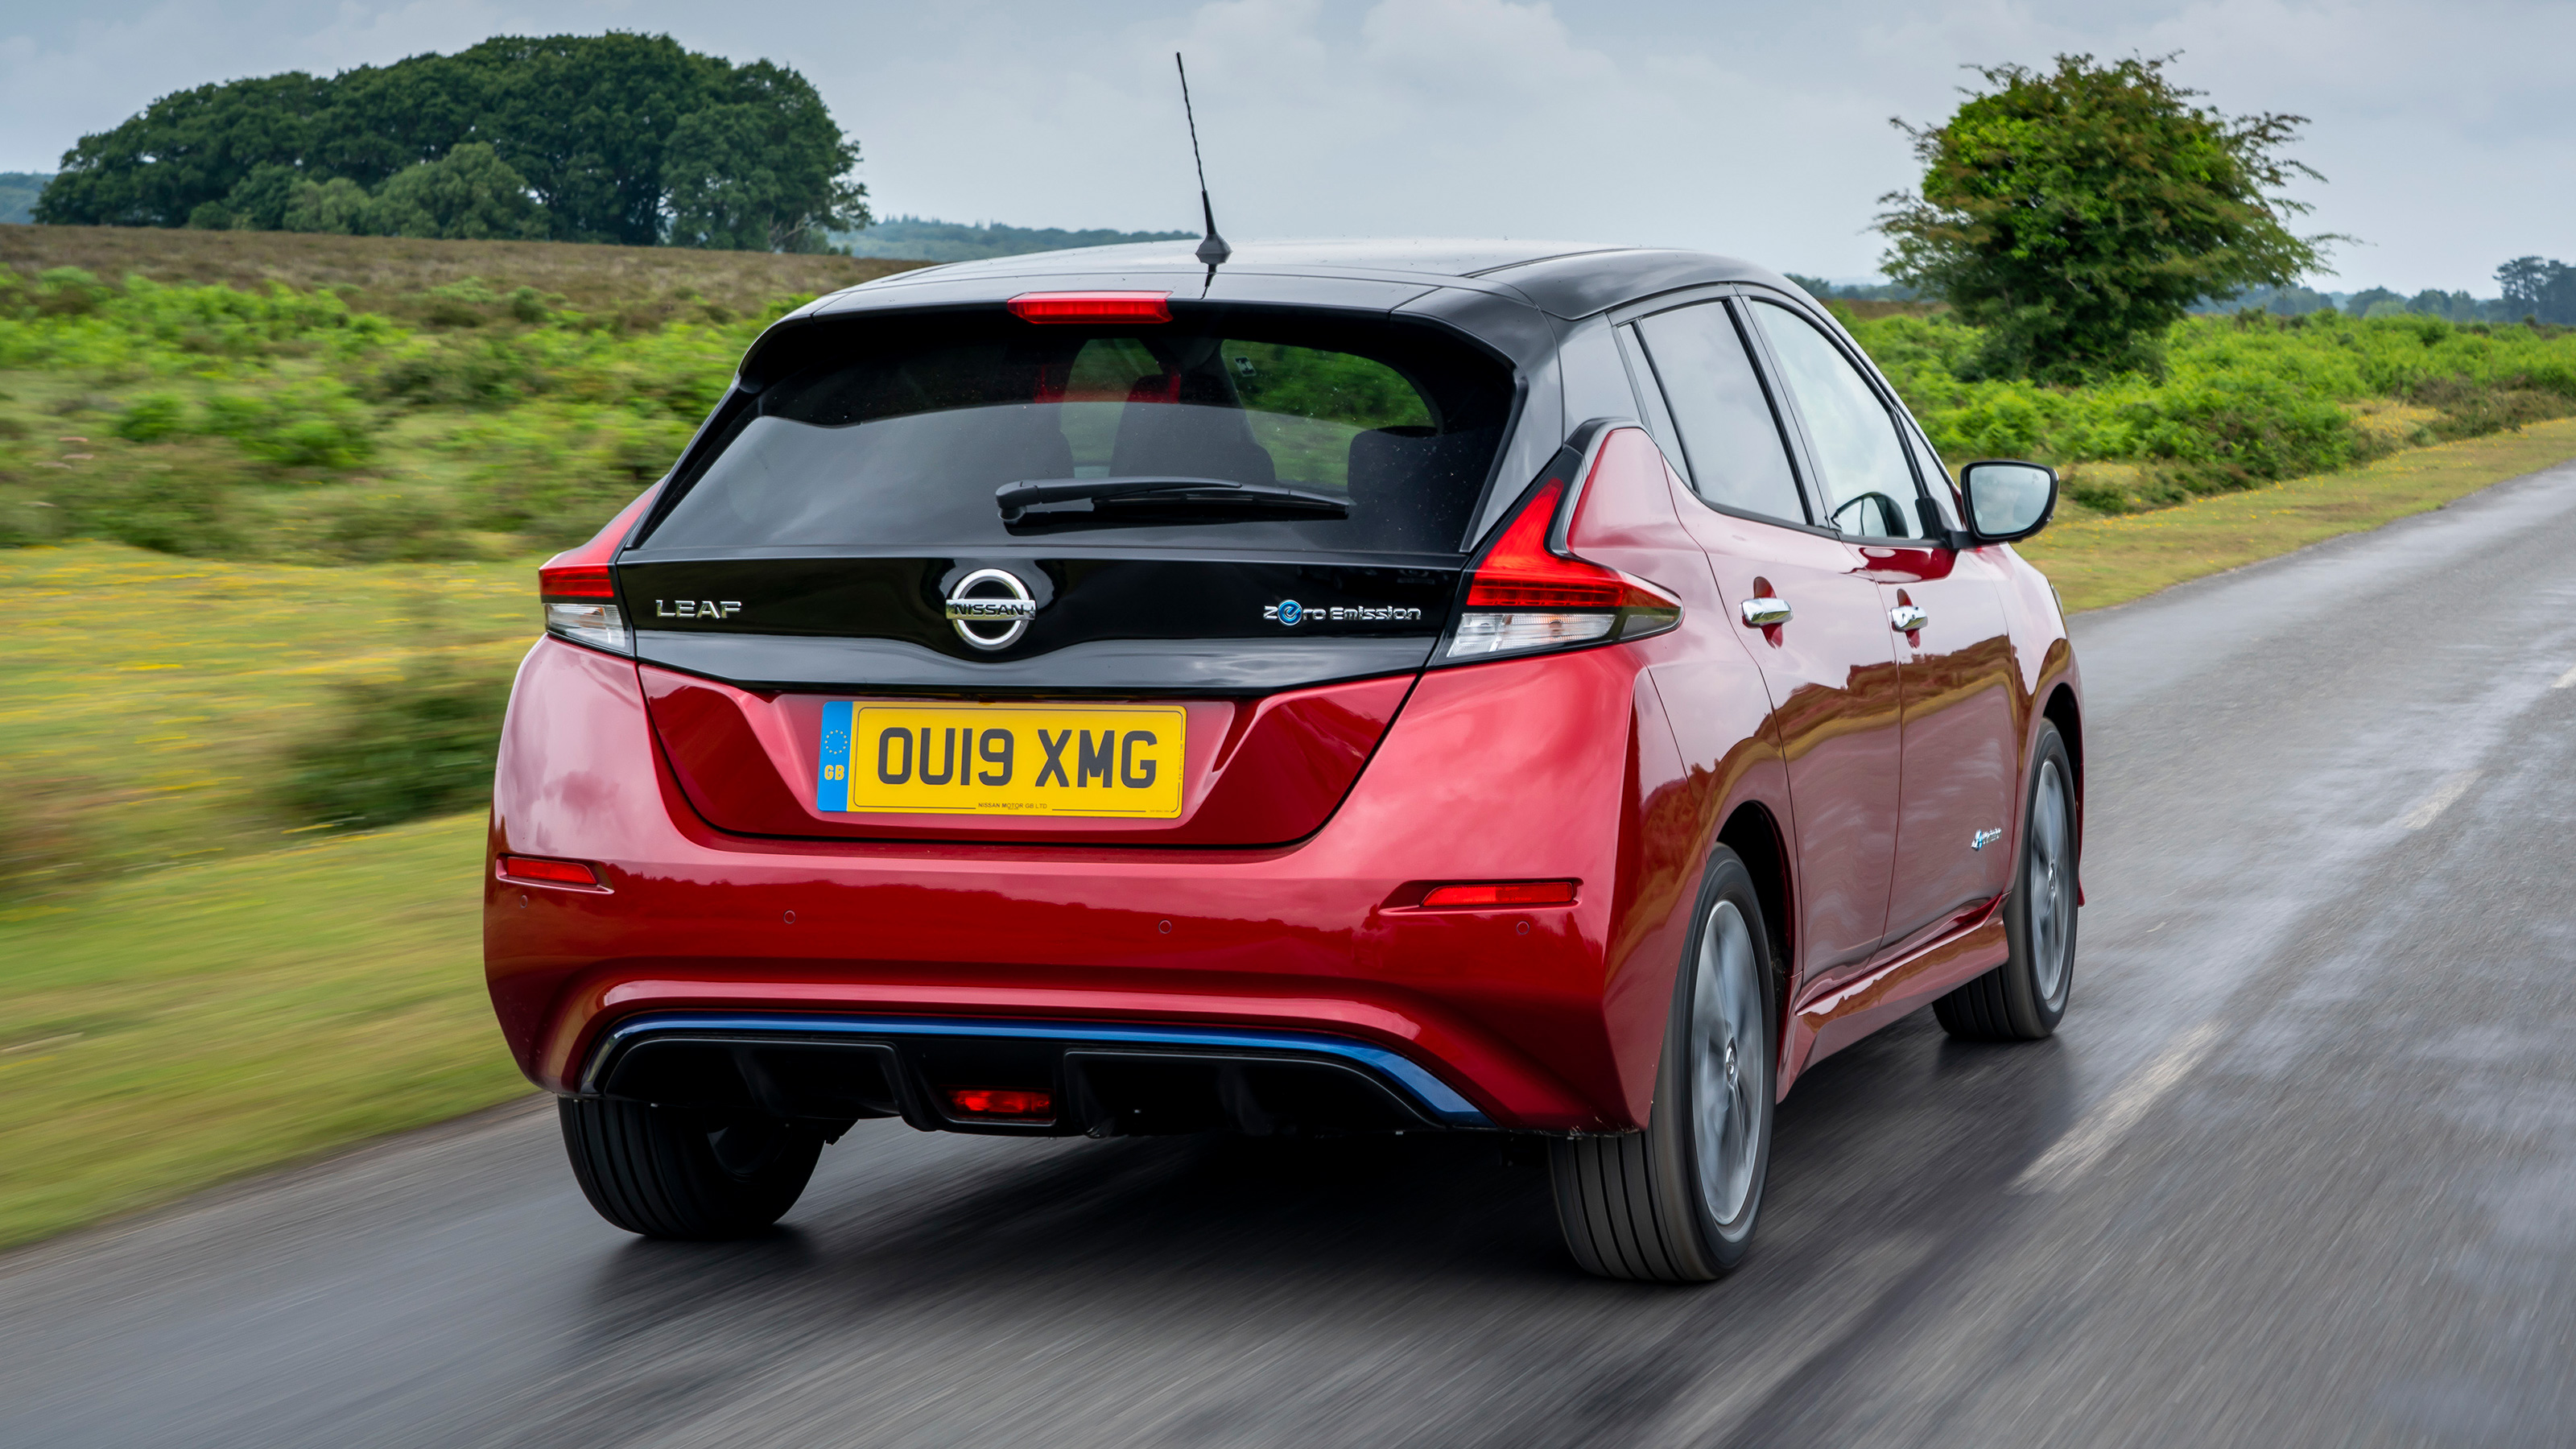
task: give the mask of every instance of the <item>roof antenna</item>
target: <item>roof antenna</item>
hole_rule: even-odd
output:
[[[1175,61],[1180,80],[1201,192],[1205,234],[1194,255],[1208,267],[1207,285],[1212,285],[1216,267],[1229,259],[1232,250],[1216,230],[1205,180],[1203,160],[1201,156],[1181,52],[1175,52]]]

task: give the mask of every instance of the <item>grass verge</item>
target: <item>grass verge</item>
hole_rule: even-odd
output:
[[[134,875],[71,899],[0,913],[0,960],[7,960],[7,1026],[0,1029],[0,1162],[0,1246],[20,1243],[372,1136],[447,1118],[527,1090],[502,1046],[481,982],[478,897],[483,819],[478,813],[235,860]]]
[[[2576,417],[2531,424],[2517,431],[2399,452],[2367,465],[2138,514],[2059,521],[2019,550],[2051,578],[2070,612],[2127,602],[2176,583],[2256,562],[2339,535],[2366,530],[2433,508],[2483,488],[2576,458]]]
[[[0,632],[0,833],[0,850],[9,849],[9,823],[20,810],[41,810],[59,842],[44,846],[48,861],[23,863],[27,875],[65,881],[278,846],[310,821],[296,817],[280,789],[294,744],[323,730],[333,719],[343,684],[392,682],[425,656],[501,678],[539,631],[533,560],[316,567],[177,558],[114,544],[86,542],[0,552],[0,589],[11,601],[11,624]]]

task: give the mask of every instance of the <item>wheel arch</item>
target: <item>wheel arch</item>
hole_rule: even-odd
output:
[[[2080,706],[2071,687],[2062,680],[2054,685],[2041,712],[2043,718],[2056,726],[2066,746],[2075,778],[2074,784],[2080,809],[2085,789],[2085,755]]]
[[[1770,951],[1775,1023],[1775,1042],[1786,1042],[1792,955],[1792,879],[1784,833],[1769,808],[1755,800],[1738,805],[1718,832],[1716,843],[1734,851],[1751,875]]]

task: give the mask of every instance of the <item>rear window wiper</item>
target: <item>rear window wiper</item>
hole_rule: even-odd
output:
[[[995,491],[997,504],[1005,523],[1018,523],[1031,514],[1099,512],[1125,507],[1149,508],[1157,512],[1302,514],[1323,517],[1348,517],[1348,501],[1333,495],[1285,486],[1200,477],[1119,477],[1115,478],[1027,480],[1005,484]]]

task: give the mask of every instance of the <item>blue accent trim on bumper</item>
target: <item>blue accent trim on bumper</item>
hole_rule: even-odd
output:
[[[590,1054],[591,1069],[605,1061],[610,1050],[633,1037],[670,1030],[775,1032],[870,1037],[899,1036],[953,1036],[1058,1041],[1074,1044],[1188,1046],[1295,1052],[1332,1056],[1364,1066],[1405,1090],[1433,1120],[1456,1128],[1491,1129],[1495,1124],[1470,1102],[1421,1066],[1393,1051],[1329,1035],[1254,1028],[1210,1028],[1131,1024],[1098,1024],[999,1019],[879,1018],[797,1014],[755,1015],[682,1013],[633,1018],[612,1028]]]

